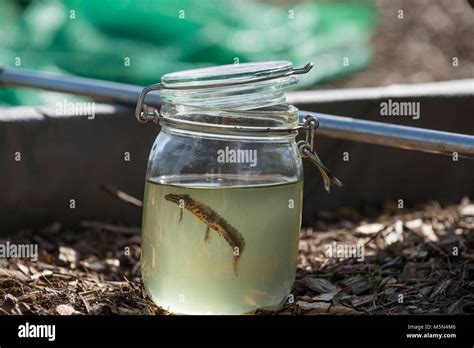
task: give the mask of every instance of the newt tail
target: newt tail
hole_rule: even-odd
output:
[[[245,243],[244,238],[236,228],[231,225],[213,209],[197,200],[194,199],[187,194],[167,194],[164,198],[169,201],[177,204],[180,208],[180,222],[182,219],[182,213],[183,209],[186,209],[207,225],[204,240],[207,242],[210,238],[210,229],[214,230],[225,239],[227,243],[231,246],[233,254],[233,267],[235,275],[239,276],[237,271],[240,258],[244,249]]]

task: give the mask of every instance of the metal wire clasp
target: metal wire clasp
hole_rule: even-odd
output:
[[[159,83],[145,87],[140,94],[135,112],[135,117],[139,123],[145,123],[150,120],[156,122],[157,122],[160,116],[158,108],[147,106],[144,102],[145,98],[148,93],[152,91],[161,90],[163,86]]]
[[[319,126],[319,120],[315,117],[311,115],[305,116],[305,121],[303,125],[300,129],[306,131],[306,140],[300,140],[297,144],[301,158],[309,158],[313,164],[317,166],[320,172],[324,182],[324,186],[327,192],[331,192],[331,184],[334,184],[342,189],[343,185],[342,182],[323,164],[316,152],[314,146],[315,131]]]

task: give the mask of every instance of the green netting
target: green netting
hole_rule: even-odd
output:
[[[157,82],[162,74],[174,71],[211,65],[264,60],[289,60],[298,66],[313,60],[317,69],[301,79],[300,88],[363,68],[370,58],[369,39],[374,29],[375,10],[372,4],[366,2],[338,1],[315,3],[274,4],[265,2],[208,0],[204,1],[180,0],[50,0],[24,1],[22,5],[13,0],[1,0],[0,5],[0,65],[23,67],[143,85]],[[0,103],[19,104],[35,104],[47,102],[50,98],[44,93],[35,93],[22,90],[1,89],[0,94]],[[348,60],[348,65],[343,64],[345,56]]]

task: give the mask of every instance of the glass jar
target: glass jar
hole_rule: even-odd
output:
[[[163,76],[160,84],[144,88],[137,107],[137,118],[141,121],[152,119],[160,122],[161,130],[151,149],[146,176],[142,228],[142,273],[145,287],[154,302],[161,307],[175,313],[188,314],[235,314],[250,313],[259,308],[273,310],[282,305],[291,291],[296,271],[302,207],[303,171],[301,157],[312,149],[308,144],[297,144],[295,140],[299,125],[298,110],[293,106],[284,103],[283,89],[298,82],[295,74],[306,72],[310,67],[294,70],[290,62],[266,62],[231,65],[173,73]],[[147,93],[160,88],[161,106],[160,111],[142,104]]]

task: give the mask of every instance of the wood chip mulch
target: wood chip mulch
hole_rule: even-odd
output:
[[[335,212],[321,212],[314,227],[302,229],[297,276],[289,301],[276,314],[288,315],[325,314],[343,315],[366,314],[474,314],[474,206],[466,197],[460,204],[441,207],[437,202],[430,202],[416,209],[403,209],[387,204],[381,214],[369,219],[353,209],[341,209]],[[37,262],[19,258],[0,259],[0,315],[43,314],[122,314],[143,315],[170,314],[154,305],[144,291],[140,274],[140,229],[99,222],[85,221],[74,230],[63,227],[57,222],[42,230],[26,230],[17,232],[10,243],[38,243],[39,254]],[[256,314],[275,314],[275,312],[259,311]]]

